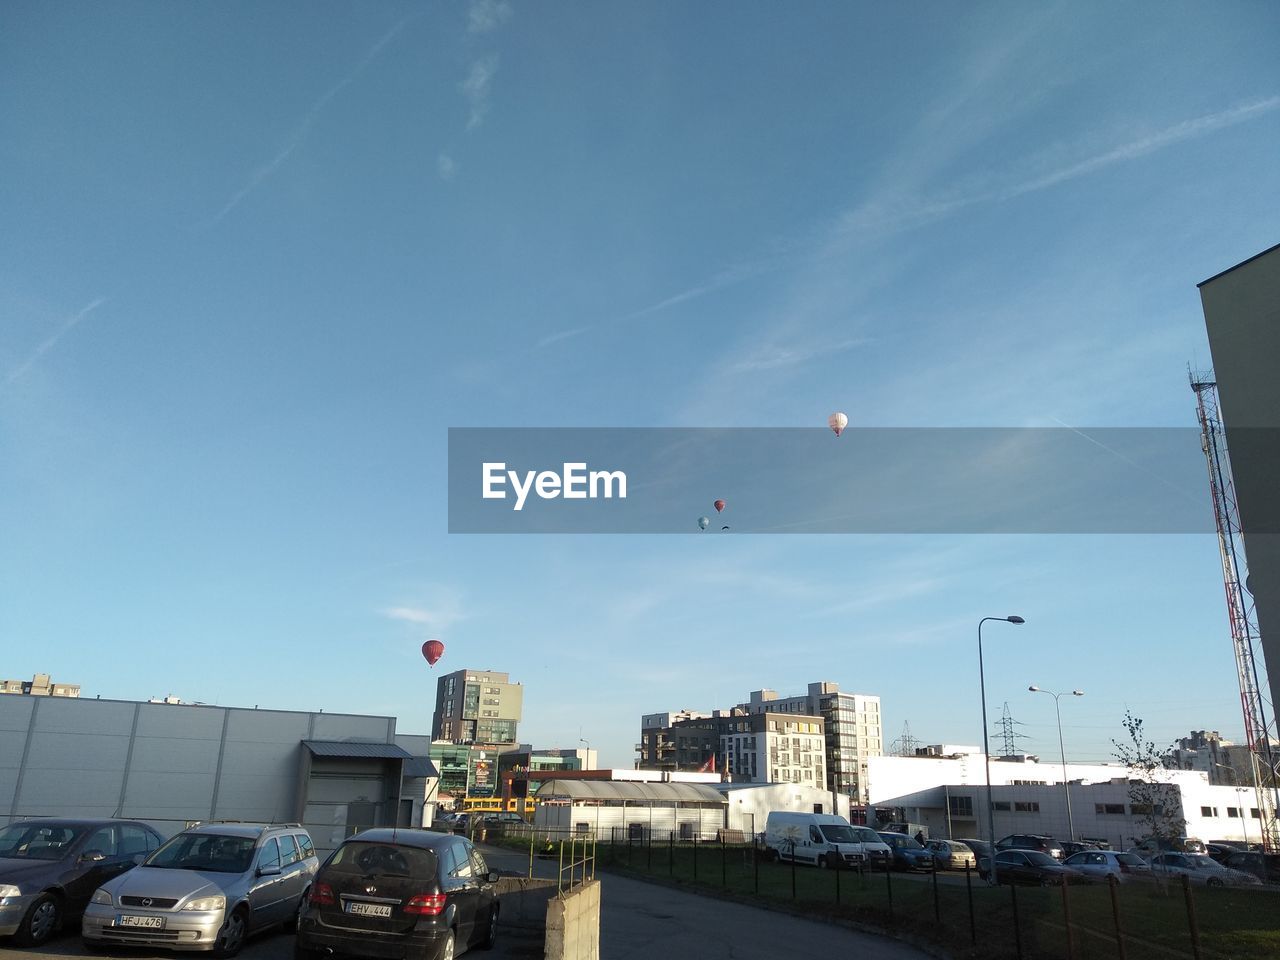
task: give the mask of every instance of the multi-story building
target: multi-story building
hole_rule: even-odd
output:
[[[660,763],[639,762],[638,768],[686,771],[715,771],[729,776],[737,783],[794,783],[826,789],[825,744],[822,717],[801,714],[764,712],[752,713],[736,708],[730,711],[715,711],[711,714],[677,719],[662,728],[650,727],[655,742],[663,744]],[[671,714],[654,714],[645,718],[666,718]]]
[[[465,669],[441,676],[437,684],[436,707],[433,717],[432,732],[433,740],[464,744],[504,745],[517,743],[517,727],[521,718],[523,689],[519,683],[510,683],[508,673]]]
[[[36,674],[31,681],[13,680],[0,680],[0,693],[37,696],[72,697],[77,699],[80,695],[80,686],[76,684],[63,684],[53,683],[48,674]]]
[[[737,708],[747,713],[775,712],[821,717],[823,721],[826,753],[826,788],[861,804],[867,803],[867,766],[869,759],[883,755],[883,738],[880,697],[871,695],[841,692],[837,683],[822,681],[808,684],[807,694],[782,698],[773,690],[766,689],[752,692],[748,701]]]
[[[708,718],[709,714],[685,709],[683,710],[642,715],[641,742],[635,746],[640,758],[635,765],[639,769],[681,769],[675,763],[675,752],[676,746],[671,732],[674,724],[679,721]]]

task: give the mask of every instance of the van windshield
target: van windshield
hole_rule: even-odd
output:
[[[852,828],[856,842],[882,844],[883,841],[877,832],[868,827],[861,826]]]
[[[824,824],[819,827],[826,841],[830,843],[854,843],[858,841],[851,827],[843,824]]]

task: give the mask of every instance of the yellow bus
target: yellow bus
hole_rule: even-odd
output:
[[[520,800],[516,798],[508,799],[505,808],[501,797],[466,797],[463,801],[462,811],[480,816],[505,812],[514,813],[520,813]],[[531,820],[535,806],[535,801],[528,797],[525,801],[524,817]]]

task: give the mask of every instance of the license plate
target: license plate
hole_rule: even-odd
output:
[[[350,902],[347,907],[348,913],[354,915],[390,918],[392,911],[391,905],[365,903],[359,902]]]
[[[127,927],[150,928],[163,929],[165,922],[163,917],[136,916],[122,915],[117,918],[117,926]]]

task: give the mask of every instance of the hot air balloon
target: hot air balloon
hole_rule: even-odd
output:
[[[726,501],[722,499],[716,499],[713,504],[717,512],[722,512],[726,505]]]
[[[730,530],[730,526],[726,525],[725,525],[721,527],[723,532],[724,531]]]
[[[700,529],[704,530],[708,528],[710,524],[710,519],[705,516],[701,516],[698,521],[698,525]]]
[[[446,646],[440,641],[436,639],[432,639],[423,643],[421,650],[423,656],[432,667],[442,656]]]
[[[828,420],[828,426],[833,430],[837,437],[839,437],[848,424],[848,416],[842,412],[836,412],[831,414]]]

